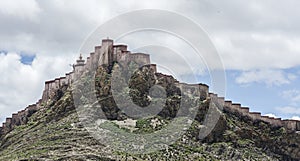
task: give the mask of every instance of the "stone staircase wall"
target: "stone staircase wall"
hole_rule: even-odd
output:
[[[74,68],[72,72],[66,73],[64,77],[56,78],[54,80],[46,81],[42,97],[36,104],[30,105],[23,110],[13,114],[11,118],[7,118],[0,128],[0,135],[9,131],[14,127],[20,125],[26,124],[30,116],[36,111],[41,108],[42,105],[45,104],[55,96],[55,92],[61,87],[65,85],[69,85],[81,75],[84,70],[94,70],[100,65],[99,60],[103,54],[103,52],[109,52],[105,50],[107,48],[103,42],[111,41],[113,44],[112,40],[102,40],[102,46],[96,46],[95,51],[91,53],[87,60],[85,64],[74,64]],[[175,82],[178,87],[182,89],[184,87],[187,93],[192,95],[196,93],[194,92],[200,91],[200,99],[203,100],[208,97],[213,98],[218,101],[219,105],[223,105],[223,109],[240,114],[240,115],[247,116],[253,120],[261,120],[269,123],[274,126],[283,126],[288,129],[293,130],[300,130],[300,121],[294,120],[282,120],[279,118],[274,118],[266,116],[261,116],[261,113],[257,112],[250,112],[248,107],[242,107],[241,104],[236,103],[232,103],[232,101],[228,101],[223,97],[218,97],[218,95],[213,93],[208,93],[209,89],[208,85],[202,84],[190,84]],[[156,64],[150,64],[150,58],[148,54],[136,53],[131,55],[130,51],[127,51],[127,45],[111,45],[115,58],[119,60],[125,57],[127,54],[132,62],[136,57],[138,62],[149,63],[150,68],[156,73]],[[165,75],[167,78],[172,76]],[[76,69],[77,67],[81,70]]]
[[[273,126],[280,127],[284,127],[289,130],[296,131],[300,131],[300,121],[298,120],[282,120],[281,118],[277,118],[265,116],[262,116],[260,112],[250,112],[249,108],[247,107],[242,107],[241,104],[237,103],[232,103],[232,101],[226,100],[225,102],[224,97],[219,97],[215,94],[213,93],[209,93],[209,97],[212,98],[217,98],[217,100],[223,104],[223,109],[231,112],[236,113],[243,116],[247,116],[253,120],[253,121],[260,120],[268,123]],[[211,100],[216,100],[214,99],[213,99]]]

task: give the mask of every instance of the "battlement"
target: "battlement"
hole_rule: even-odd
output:
[[[91,70],[95,70],[98,66],[103,65],[111,65],[115,62],[123,61],[126,62],[133,61],[139,64],[148,66],[155,74],[157,71],[156,64],[150,64],[150,58],[149,54],[141,53],[135,53],[131,54],[131,52],[127,50],[127,45],[121,44],[114,44],[113,40],[109,39],[103,39],[101,45],[95,46],[94,48],[94,52],[91,52],[89,56],[84,60],[80,53],[79,59],[77,59],[75,64],[73,64],[73,71],[65,74],[65,76],[63,77],[56,78],[52,80],[45,81],[45,84],[43,92],[42,97],[36,104],[30,105],[23,110],[16,113],[12,114],[12,118],[7,118],[0,128],[0,134],[5,133],[11,130],[15,126],[22,125],[27,123],[28,119],[33,113],[39,109],[50,100],[54,97],[57,90],[66,85],[71,85],[75,80],[81,76],[84,71]]]
[[[149,65],[145,65],[145,66],[150,68],[154,73],[157,73],[157,65],[155,64],[147,64]]]
[[[156,64],[151,64],[150,55],[145,53],[132,53],[127,49],[127,45],[120,44],[115,46],[113,40],[109,39],[103,39],[101,45],[95,47],[93,53],[92,51],[85,61],[80,53],[79,58],[73,66],[73,71],[65,74],[65,76],[63,77],[56,78],[52,80],[45,81],[45,86],[43,92],[42,98],[35,104],[27,106],[25,109],[13,114],[11,118],[6,118],[6,122],[4,122],[0,128],[0,135],[9,132],[15,126],[26,124],[28,122],[28,118],[34,113],[41,108],[50,100],[54,97],[57,90],[64,86],[68,86],[70,85],[83,74],[83,72],[90,70],[95,70],[98,66],[102,65],[106,65],[110,66],[115,62],[123,62],[127,63],[133,61],[141,65],[147,66],[155,73],[162,76],[167,82],[174,83],[178,88],[183,89],[187,94],[192,95],[196,95],[200,93],[200,101],[209,100],[217,101],[223,108],[219,108],[222,110],[231,112],[238,115],[245,116],[249,118],[254,121],[263,121],[270,124],[272,126],[280,127],[284,127],[289,130],[296,131],[300,131],[300,121],[294,120],[281,120],[280,118],[276,118],[265,116],[261,116],[261,113],[257,112],[250,112],[249,107],[242,107],[242,105],[238,103],[232,103],[232,101],[225,100],[225,97],[218,97],[218,95],[213,93],[209,93],[209,86],[205,84],[190,84],[182,83],[173,79],[172,76],[162,74],[157,72],[157,68]]]
[[[115,50],[126,51],[127,51],[127,45],[120,44],[118,45],[113,45],[113,47]]]
[[[211,97],[215,97],[220,102],[221,100],[224,106],[224,108],[223,109],[232,113],[234,113],[241,116],[245,116],[249,117],[252,121],[262,121],[268,123],[272,126],[277,127],[284,127],[289,130],[296,131],[300,131],[300,121],[296,120],[282,120],[281,118],[277,118],[265,116],[262,116],[260,112],[251,112],[249,111],[249,107],[242,107],[240,103],[232,103],[232,101],[228,100],[226,100],[225,102],[223,97],[217,97],[217,95],[212,93],[210,93],[209,96]]]

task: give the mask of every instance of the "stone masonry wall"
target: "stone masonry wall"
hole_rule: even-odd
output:
[[[156,65],[150,63],[150,58],[148,54],[138,53],[131,55],[130,51],[127,51],[127,45],[114,45],[113,40],[107,39],[103,39],[101,46],[95,46],[94,51],[89,54],[91,55],[87,58],[86,62],[80,57],[73,66],[73,72],[66,73],[64,77],[56,78],[54,80],[50,80],[45,82],[45,86],[42,94],[42,98],[35,104],[29,106],[25,108],[25,109],[13,114],[11,118],[7,118],[0,128],[0,137],[4,133],[9,132],[15,126],[26,124],[29,116],[40,108],[55,96],[55,92],[61,87],[65,85],[70,85],[86,70],[94,70],[100,65],[106,64],[111,65],[115,61],[136,61],[139,63],[141,62],[145,64],[150,64],[151,69],[156,73]]]
[[[229,111],[243,116],[247,116],[250,118],[254,121],[259,121],[257,120],[263,121],[268,123],[272,126],[278,127],[282,127],[282,126],[289,130],[296,131],[300,131],[300,121],[296,120],[281,120],[281,118],[275,118],[266,116],[262,116],[260,112],[249,112],[249,108],[247,107],[242,107],[241,104],[233,103],[231,102],[233,101],[225,101],[223,97],[219,97],[215,94],[211,93],[208,95],[212,98],[213,97],[218,98],[218,100],[221,100],[224,104],[223,109]]]
[[[155,64],[150,64],[150,55],[142,53],[137,53],[131,54],[131,52],[127,50],[127,45],[114,45],[112,40],[106,39],[102,41],[101,46],[96,46],[94,52],[91,52],[85,63],[81,56],[77,63],[73,65],[73,71],[65,74],[65,76],[48,81],[45,82],[45,86],[43,92],[42,97],[36,104],[30,105],[23,110],[13,114],[11,118],[7,118],[0,128],[0,136],[8,132],[16,126],[26,124],[30,116],[39,109],[50,100],[52,99],[56,91],[61,87],[66,85],[70,85],[86,70],[94,70],[100,65],[111,65],[115,61],[135,61],[141,64],[147,64],[156,74],[157,70]],[[215,94],[211,93],[208,93],[209,89],[208,85],[202,84],[188,84],[176,82],[179,88],[184,88],[189,94],[193,95],[195,92],[200,91],[200,98],[202,101],[209,98],[216,98],[219,104],[223,106],[224,104],[224,110],[226,110],[237,113],[237,114],[247,116],[253,120],[260,120],[269,123],[273,126],[282,126],[290,130],[296,131],[300,129],[300,121],[292,120],[282,120],[279,118],[274,118],[265,116],[261,116],[261,113],[255,112],[249,112],[249,107],[242,107],[241,104],[232,103],[232,101],[225,101],[224,97],[219,97]],[[167,79],[170,76],[166,76]]]

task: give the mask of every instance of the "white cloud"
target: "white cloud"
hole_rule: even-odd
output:
[[[284,114],[300,114],[300,108],[295,107],[291,106],[287,106],[283,107],[277,107],[276,110]]]
[[[182,4],[182,0],[170,3],[166,1],[155,0],[148,3],[131,0],[125,2],[110,0],[104,0],[100,1],[94,0],[89,1],[75,0],[71,2],[62,0],[46,1],[38,1],[32,0],[24,1],[16,1],[0,0],[1,9],[0,14],[1,23],[0,28],[0,50],[21,52],[26,50],[30,53],[35,53],[36,57],[31,66],[22,64],[19,60],[20,56],[16,53],[0,54],[0,73],[2,77],[0,80],[0,121],[11,115],[11,113],[25,108],[28,104],[36,102],[41,96],[44,85],[44,81],[58,77],[63,75],[70,70],[69,63],[73,63],[81,44],[90,33],[99,25],[109,19],[117,15],[134,9],[151,8],[172,9],[176,8]],[[99,35],[99,44],[101,39],[105,35]]]
[[[274,114],[270,113],[268,114],[263,115],[265,116],[272,117],[276,118],[278,117]]]
[[[13,16],[19,17],[23,19],[36,20],[38,15],[41,11],[41,10],[38,3],[34,0],[19,1],[17,0],[0,0],[0,4],[1,8],[0,13]]]
[[[259,83],[264,83],[269,86],[277,85],[277,86],[291,83],[296,77],[296,75],[289,73],[285,73],[281,70],[272,70],[268,69],[270,70],[258,70],[242,72],[236,79],[236,83],[240,84]]]
[[[40,98],[43,91],[44,85],[44,81],[50,79],[60,76],[64,76],[64,72],[68,72],[70,69],[67,62],[59,57],[54,57],[38,56],[32,63],[32,65],[25,65],[20,62],[20,55],[16,53],[8,53],[6,54],[0,53],[0,75],[2,75],[0,82],[0,119],[5,117],[9,117],[12,113],[25,108],[28,105],[36,102]]]
[[[300,107],[299,109],[300,101],[300,91],[295,89],[291,89],[293,90],[287,90],[280,93],[281,98],[282,97],[288,101],[287,106],[281,107],[277,107],[276,110],[284,114],[288,114],[299,115],[300,113]],[[293,117],[296,118],[296,117],[297,116]]]
[[[281,95],[286,99],[290,101],[290,102],[294,104],[299,103],[300,103],[300,91],[295,89],[291,90],[289,90],[283,91]]]
[[[0,113],[5,115],[14,110],[20,108],[33,101],[40,95],[44,80],[66,73],[68,63],[73,62],[83,41],[98,25],[119,14],[133,10],[154,8],[155,9],[164,9],[176,12],[190,18],[201,25],[210,35],[223,60],[226,69],[245,71],[235,79],[238,84],[248,84],[253,82],[264,83],[270,86],[288,84],[296,79],[296,75],[284,72],[284,69],[300,66],[300,34],[299,30],[300,26],[298,18],[300,1],[293,0],[265,1],[252,1],[242,2],[237,0],[219,1],[211,1],[191,0],[187,2],[183,0],[166,1],[162,0],[142,1],[129,0],[125,1],[107,0],[96,1],[98,0],[83,1],[79,0],[69,1],[60,0],[48,1],[41,1],[29,0],[25,1],[7,0],[0,0],[0,17],[1,21],[0,28],[0,50],[13,51],[30,51],[30,53],[36,53],[37,57],[31,67],[19,63],[17,54],[4,55],[0,56],[6,61],[1,61],[0,71],[2,75],[0,87],[0,99],[4,101],[0,106]],[[188,51],[183,54],[190,56]],[[22,87],[21,82],[27,83]],[[102,35],[98,35],[100,40]]]
[[[0,49],[5,49],[11,51],[27,50],[37,52],[41,52],[49,54],[59,54],[63,52],[74,53],[76,52],[86,37],[99,25],[109,19],[122,13],[139,9],[164,9],[176,12],[194,20],[201,25],[210,35],[223,60],[226,69],[242,70],[251,71],[257,69],[284,69],[294,67],[300,64],[300,49],[298,45],[300,41],[299,22],[295,15],[299,15],[297,5],[299,1],[280,1],[275,3],[270,1],[250,2],[242,3],[236,0],[220,1],[216,2],[212,1],[196,1],[190,0],[188,4],[183,0],[175,0],[171,2],[162,0],[154,0],[149,2],[129,0],[125,2],[113,0],[92,0],[88,1],[76,0],[71,2],[62,0],[48,1],[38,1],[30,0],[25,2],[19,1],[9,1],[1,0],[0,5],[3,9],[0,10],[0,17],[2,21],[0,33]],[[30,17],[36,17],[38,23],[34,23],[13,18],[16,15]],[[284,13],[277,12],[279,8],[285,11]]]
[[[295,120],[299,120],[300,122],[300,117],[298,116],[294,116],[290,119]]]
[[[300,50],[298,46],[300,39],[293,37],[284,31],[279,32],[269,33],[265,31],[241,31],[238,29],[234,31],[225,32],[223,31],[218,31],[214,33],[212,37],[219,52],[222,58],[227,69],[241,70],[266,69],[285,69],[289,68],[294,67],[300,64]]]

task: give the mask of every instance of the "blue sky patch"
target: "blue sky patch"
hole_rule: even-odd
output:
[[[287,106],[291,103],[290,99],[283,98],[282,93],[286,90],[300,90],[299,86],[300,80],[296,78],[288,84],[284,84],[277,86],[276,85],[272,86],[268,86],[263,83],[252,82],[246,86],[236,83],[235,79],[237,75],[241,73],[240,71],[226,70],[227,76],[227,82],[226,99],[231,100],[234,102],[243,104],[241,105],[250,107],[250,111],[256,112],[260,112],[263,114],[274,114],[278,117],[287,119],[297,115],[296,110],[294,114],[288,114],[276,109]],[[290,68],[292,69],[282,70],[286,73],[295,72],[300,70],[299,68]]]
[[[21,60],[20,58],[21,63],[27,65],[31,65],[33,61],[36,57],[36,55],[34,54],[29,53],[21,52],[20,57],[21,55]]]
[[[8,55],[6,54],[9,53],[5,50],[0,50],[0,54]]]

